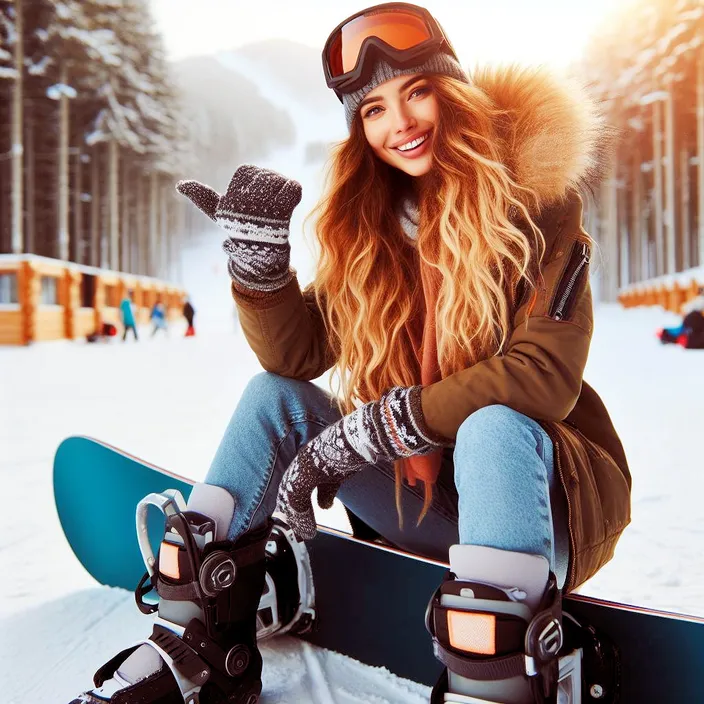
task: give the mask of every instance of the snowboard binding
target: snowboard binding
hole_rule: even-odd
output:
[[[291,530],[283,521],[274,516],[272,529],[266,545],[266,566],[265,583],[258,607],[257,618],[257,640],[262,641],[274,635],[289,633],[303,634],[311,630],[315,619],[315,594],[312,570],[308,553],[304,542],[298,541]]]
[[[75,702],[95,702],[161,704],[257,704],[261,690],[262,659],[257,646],[257,639],[285,632],[309,628],[314,618],[312,576],[305,546],[297,541],[285,524],[273,520],[233,541],[225,539],[234,508],[233,498],[219,487],[196,485],[187,508],[180,492],[173,490],[148,495],[137,506],[138,541],[147,571],[134,592],[137,605],[143,614],[156,614],[151,636],[115,656],[95,673],[95,689],[82,695]],[[165,531],[156,557],[149,538],[148,508],[157,507],[165,517]],[[214,518],[196,510],[214,504]],[[158,601],[146,598],[153,590],[159,597]],[[151,662],[147,676],[144,671],[145,663]]]
[[[581,623],[562,610],[562,596],[554,572],[548,572],[547,586],[541,574],[540,558],[513,553],[513,559],[524,559],[521,575],[529,574],[535,568],[534,576],[515,587],[500,586],[486,578],[494,566],[479,572],[477,579],[459,577],[449,570],[429,602],[426,613],[426,628],[432,636],[435,657],[446,666],[432,692],[430,704],[585,704],[589,702],[615,704],[619,698],[618,654],[615,648],[591,626]],[[464,568],[478,558],[502,560],[501,551],[473,546],[452,546],[451,551],[451,571],[453,560],[452,549],[470,559],[464,562]],[[498,583],[509,584],[504,564],[493,575],[504,572]]]
[[[556,689],[559,673],[557,656],[564,642],[561,618],[561,598],[553,574],[539,612],[531,618],[528,609],[504,609],[502,605],[513,600],[510,591],[487,584],[459,580],[449,573],[430,601],[426,615],[426,627],[433,638],[434,655],[447,667],[433,691],[430,704],[442,704],[454,701],[448,693],[448,671],[467,679],[484,682],[528,677],[535,702],[556,702]],[[466,606],[452,598],[470,592],[478,603]],[[465,694],[456,699],[457,704],[468,700]],[[509,683],[506,690],[514,689]]]

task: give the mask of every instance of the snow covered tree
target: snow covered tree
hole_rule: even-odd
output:
[[[704,62],[704,2],[700,0],[639,0],[621,7],[606,19],[577,69],[605,108],[607,120],[619,130],[620,138],[614,161],[613,179],[605,186],[608,192],[600,204],[603,243],[612,251],[613,278],[618,280],[618,288],[630,282],[678,271],[696,264],[704,251],[704,180],[699,162],[704,161],[704,135],[700,136],[696,109],[704,109]],[[698,199],[692,184],[698,185]]]
[[[176,198],[173,185],[178,178],[196,176],[215,183],[225,183],[234,165],[244,158],[256,158],[274,147],[292,143],[296,131],[286,111],[276,109],[258,91],[255,84],[222,65],[215,57],[202,57],[207,67],[205,81],[198,63],[174,66],[166,60],[163,43],[150,16],[148,0],[0,0],[0,251],[23,251],[141,273],[167,275],[183,229],[176,220],[186,205]],[[25,19],[21,33],[17,32],[17,17]],[[17,49],[23,49],[17,72]]]
[[[5,202],[11,207],[0,208],[0,251],[21,251],[23,246],[23,214],[24,210],[22,180],[22,155],[23,91],[23,46],[22,1],[11,2],[4,0],[0,4],[0,106],[7,106],[7,111],[0,112],[0,203]]]
[[[16,74],[14,64],[12,49],[15,39],[15,15],[13,3],[3,0],[0,4],[0,79],[14,78]]]
[[[23,44],[22,151],[17,162],[24,167],[24,250],[37,253],[155,274],[164,266],[157,235],[175,225],[166,221],[164,181],[183,175],[187,133],[159,35],[154,29],[145,0],[23,0]],[[9,161],[12,118],[9,110],[17,83],[13,52],[16,36],[16,1],[0,0],[0,80],[0,115],[0,200],[9,204],[12,179]],[[7,208],[0,208],[0,251],[9,251],[11,224]],[[141,189],[151,190],[150,200],[140,201]],[[154,217],[155,209],[165,215]]]

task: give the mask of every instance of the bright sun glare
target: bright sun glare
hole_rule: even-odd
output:
[[[619,0],[496,0],[488,3],[482,0],[428,0],[417,2],[432,12],[444,27],[463,64],[517,62],[529,64],[546,63],[554,67],[564,67],[577,60],[609,10],[619,4]],[[193,10],[193,0],[151,0],[157,26],[163,34],[169,56],[174,59],[215,52],[270,38],[284,38],[302,43],[320,50],[330,30],[347,16],[375,2],[340,0],[332,4],[327,0],[270,0],[266,2],[242,3],[229,0],[199,0],[197,14]]]

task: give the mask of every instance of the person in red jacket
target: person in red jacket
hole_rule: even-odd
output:
[[[187,324],[187,328],[185,336],[188,337],[195,335],[194,320],[195,310],[189,298],[186,298],[183,308],[183,315],[186,320]]]

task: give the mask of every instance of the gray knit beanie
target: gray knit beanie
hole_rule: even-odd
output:
[[[421,65],[413,67],[400,69],[392,66],[383,60],[378,61],[369,82],[361,88],[349,94],[342,94],[348,130],[351,126],[359,105],[368,93],[381,84],[393,78],[403,75],[408,75],[417,73],[446,75],[464,82],[468,83],[469,79],[466,73],[455,59],[447,53],[439,52],[434,54]]]

